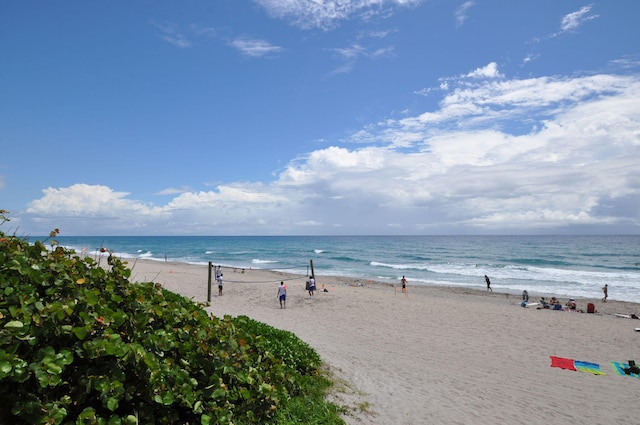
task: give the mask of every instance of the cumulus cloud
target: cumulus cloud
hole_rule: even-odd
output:
[[[112,234],[122,234],[123,229],[126,233],[138,228],[143,234],[153,227],[158,222],[162,222],[167,218],[165,214],[166,208],[148,205],[136,200],[128,199],[129,193],[116,191],[104,185],[75,184],[64,188],[48,188],[43,191],[43,197],[32,201],[27,208],[25,216],[40,230],[40,234],[46,234],[54,227],[70,229],[75,229],[76,234],[83,234],[94,235],[97,231]]]
[[[393,233],[524,233],[567,231],[581,225],[618,231],[640,224],[640,215],[636,207],[640,202],[640,79],[637,75],[601,74],[569,77],[507,78],[493,63],[448,81],[438,107],[412,116],[372,124],[354,133],[344,144],[318,149],[291,161],[271,182],[233,182],[220,185],[213,190],[184,192],[159,207],[133,200],[131,195],[102,186],[74,185],[70,187],[45,190],[42,198],[32,201],[25,217],[35,220],[72,216],[77,230],[79,217],[87,222],[88,229],[95,229],[98,221],[106,233],[211,234],[323,234],[341,232],[370,234]]]
[[[495,78],[502,77],[498,70],[498,66],[496,62],[492,62],[487,65],[483,67],[478,68],[471,72],[466,75],[467,77],[476,78]]]
[[[385,15],[395,8],[412,6],[422,3],[423,0],[253,0],[258,4],[270,15],[276,18],[287,20],[299,27],[305,29],[315,28],[330,29],[336,26],[341,21],[355,17],[370,19],[375,15]]]

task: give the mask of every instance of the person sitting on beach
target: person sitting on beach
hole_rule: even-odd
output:
[[[557,300],[557,298],[556,297],[552,297],[549,302],[549,304],[554,305],[561,303]]]
[[[626,375],[635,374],[640,374],[640,369],[633,360],[630,360],[628,361],[629,367],[623,369]]]
[[[550,308],[550,304],[548,303],[544,297],[541,297],[539,301],[543,308],[547,309]]]
[[[575,300],[570,298],[566,305],[569,309],[570,310],[575,310],[577,309],[577,305]]]

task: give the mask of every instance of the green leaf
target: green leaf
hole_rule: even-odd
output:
[[[5,374],[5,375],[11,372],[12,368],[12,364],[10,362],[6,361],[0,361],[0,373]]]
[[[136,416],[132,415],[128,415],[125,419],[125,423],[128,425],[137,425],[138,423]]]
[[[109,410],[114,411],[118,408],[118,401],[116,398],[110,397],[107,401],[107,407]]]
[[[73,328],[73,333],[80,341],[84,341],[84,340],[89,332],[86,327],[80,327],[76,328]]]
[[[121,417],[113,415],[115,416],[111,416],[107,424],[108,425],[122,425],[123,421],[122,423]]]
[[[167,392],[162,399],[163,404],[166,405],[171,405],[174,401],[174,397],[172,393],[171,392]]]
[[[24,323],[20,321],[16,320],[6,323],[4,327],[10,329],[17,329],[22,328],[24,327]]]
[[[251,394],[249,390],[245,388],[243,388],[239,391],[241,392],[241,396],[246,400],[247,400],[251,398]]]

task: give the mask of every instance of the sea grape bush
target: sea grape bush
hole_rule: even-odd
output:
[[[129,281],[131,270],[118,258],[109,254],[106,264],[100,264],[105,258],[80,257],[74,252],[57,245],[54,231],[48,241],[31,243],[25,239],[0,233],[0,402],[0,424],[172,424],[267,423],[287,400],[298,392],[305,375],[316,373],[320,363],[317,353],[291,333],[277,330],[245,317],[216,318],[194,303],[151,282],[133,283]],[[8,220],[5,211],[0,210],[0,224]]]

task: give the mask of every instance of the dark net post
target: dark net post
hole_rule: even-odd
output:
[[[207,298],[207,302],[211,302],[211,292],[212,278],[212,262],[209,262],[208,265],[208,283]]]

